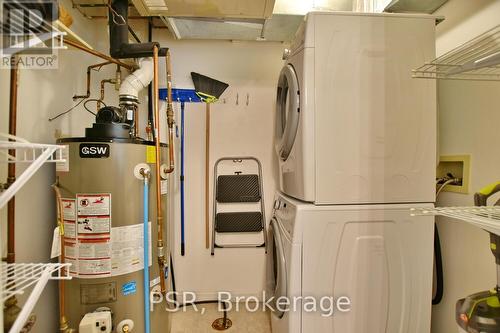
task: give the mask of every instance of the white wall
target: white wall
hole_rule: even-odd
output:
[[[228,83],[229,87],[218,102],[211,107],[211,146],[210,157],[212,166],[218,158],[226,156],[255,156],[261,161],[263,168],[264,190],[268,220],[270,216],[275,186],[273,141],[275,86],[281,66],[281,55],[283,47],[280,43],[234,42],[222,41],[171,41],[165,38],[165,31],[159,30],[163,34],[156,39],[171,48],[173,65],[173,80],[177,88],[193,88],[190,72],[194,71]],[[185,210],[186,240],[186,256],[180,256],[180,230],[179,195],[175,196],[175,215],[174,224],[176,241],[172,250],[175,256],[175,271],[178,291],[195,291],[201,299],[214,298],[216,291],[230,291],[239,295],[259,295],[264,288],[265,276],[265,258],[263,249],[217,249],[213,258],[205,247],[204,189],[205,171],[205,106],[201,104],[187,104],[185,114],[185,162],[186,206]],[[246,106],[247,93],[250,98]],[[237,94],[239,102],[236,106]],[[175,178],[179,175],[176,171]]]
[[[438,86],[440,155],[471,154],[471,172],[470,191],[468,195],[444,192],[439,197],[438,206],[473,205],[473,193],[489,183],[500,179],[500,155],[496,153],[500,135],[496,127],[500,120],[499,108],[500,102],[500,82],[481,82],[449,81],[441,80]],[[492,288],[496,282],[495,266],[494,259],[490,251],[488,234],[480,229],[450,219],[438,218],[438,224],[441,240],[444,270],[444,297],[442,303],[433,307],[432,333],[441,333],[456,332],[455,315],[455,302],[469,294]],[[451,0],[436,13],[445,16],[446,20],[437,27],[437,48],[438,56],[500,23],[500,1],[482,0],[475,1],[461,0]]]
[[[154,38],[172,49],[174,86],[182,88],[192,88],[190,72],[196,71],[231,84],[221,101],[212,106],[212,124],[211,157],[212,165],[219,157],[231,155],[253,155],[261,160],[263,167],[267,213],[269,217],[275,187],[273,169],[273,137],[275,85],[281,65],[282,44],[276,43],[209,41],[171,41],[166,30],[157,30]],[[204,196],[205,106],[199,105],[186,105],[186,257],[180,257],[179,196],[174,194],[176,244],[174,245],[176,277],[178,289],[199,292],[201,297],[210,298],[219,290],[232,291],[238,294],[258,295],[264,287],[265,269],[264,251],[260,249],[218,250],[213,258],[204,246]],[[48,118],[66,110],[74,104],[71,98],[75,93],[84,93],[86,67],[102,60],[71,49],[59,52],[59,68],[55,70],[22,70],[19,78],[18,135],[34,142],[54,143],[56,130],[67,136],[83,136],[85,127],[91,126],[93,118],[81,105],[70,113],[52,122],[47,122]],[[17,230],[17,257],[19,262],[48,262],[50,242],[55,220],[54,202],[50,186],[54,181],[54,167],[46,164],[16,196]],[[38,317],[34,333],[54,332],[57,328],[57,284],[52,282],[34,311]],[[100,51],[108,53],[107,27],[104,20],[89,21],[73,10],[75,22],[72,28]],[[1,131],[7,131],[9,72],[0,70]],[[114,66],[107,66],[98,73],[93,71],[92,97],[97,97],[99,92],[98,83],[101,79],[113,77]],[[106,91],[108,104],[117,105],[116,94],[108,85]],[[160,68],[160,85],[166,85],[163,62]],[[143,127],[147,106],[144,97],[141,108]],[[142,38],[145,30],[143,23],[134,23]],[[5,209],[2,209],[2,226],[5,222]],[[239,97],[239,104],[235,105],[237,93]],[[250,101],[246,106],[247,93]],[[66,7],[71,8],[68,0]]]

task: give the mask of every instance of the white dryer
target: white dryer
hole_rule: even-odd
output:
[[[433,202],[436,159],[436,96],[434,80],[411,79],[412,69],[433,58],[435,53],[435,17],[427,15],[350,13],[338,12],[312,12],[307,15],[290,48],[284,55],[286,61],[278,80],[276,111],[276,149],[278,154],[281,191],[297,199],[318,204],[355,204],[378,203]]]
[[[421,333],[430,331],[432,285],[433,217],[410,217],[410,207],[432,207],[432,204],[355,205],[321,206],[300,202],[279,193],[275,200],[275,208],[270,230],[272,247],[271,252],[275,259],[270,269],[269,285],[275,292],[276,297],[285,296],[290,298],[290,304],[299,303],[295,308],[291,305],[286,311],[274,311],[271,315],[272,333]],[[314,297],[319,302],[323,296],[335,298],[346,296],[351,300],[350,312],[334,311],[332,316],[318,306],[317,311],[309,311],[303,302],[297,302],[292,297]]]

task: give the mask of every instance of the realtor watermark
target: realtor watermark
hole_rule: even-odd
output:
[[[260,298],[255,296],[234,296],[229,292],[218,292],[217,297],[213,302],[218,304],[218,311],[234,311],[238,312],[244,310],[247,312],[270,311],[276,311],[281,313],[292,312],[318,312],[323,317],[330,317],[337,313],[343,313],[350,312],[352,308],[350,297],[344,296],[337,297],[329,296],[316,297],[310,296],[294,296],[290,297],[284,296],[277,297],[267,295],[265,291]],[[196,293],[192,292],[167,292],[165,296],[158,292],[152,292],[150,297],[151,301],[151,310],[163,302],[167,303],[166,311],[171,312],[186,311],[187,306],[198,312],[204,313],[205,309],[202,302],[198,302]]]
[[[32,69],[56,69],[58,66],[58,50],[64,48],[64,36],[67,34],[58,30],[54,25],[58,17],[58,6],[56,0],[2,0],[0,8],[1,25],[0,56],[0,68],[5,69],[15,68]]]

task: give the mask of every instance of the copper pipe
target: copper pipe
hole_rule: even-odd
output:
[[[64,233],[64,221],[63,210],[62,197],[57,182],[51,186],[54,191],[56,199],[57,213],[57,223],[60,232],[61,238],[59,262],[64,264],[65,260]],[[60,325],[59,332],[65,332],[70,331],[68,322],[65,315],[65,280],[61,278],[58,282],[59,294],[59,305]],[[64,276],[66,273],[64,267],[62,273]]]
[[[12,66],[10,70],[10,88],[9,111],[9,134],[16,135],[17,119],[18,71],[17,66]],[[15,197],[12,197],[9,201],[7,207],[7,256],[4,260],[8,263],[15,263]],[[4,308],[2,309],[4,318],[2,329],[6,331],[10,330],[21,310],[17,304],[18,302],[16,296],[10,296],[4,303]],[[15,163],[8,163],[8,169],[7,186],[11,186],[16,181],[16,172]],[[11,273],[7,277],[7,283],[14,285]],[[15,156],[16,152],[15,150],[8,150],[9,155]],[[16,61],[15,56],[12,56],[12,62]]]
[[[87,73],[86,90],[86,94],[84,95],[75,95],[73,96],[73,100],[90,98],[91,91],[90,93],[91,79],[91,70],[95,68],[99,68],[101,67],[112,63],[111,61],[107,61],[105,62],[96,64],[88,66],[87,69]]]
[[[168,174],[172,173],[174,170],[174,131],[172,126],[170,129],[169,127],[169,167],[168,169],[164,169],[163,171]]]
[[[99,57],[103,59],[119,65],[131,71],[137,68],[136,67],[136,66],[125,63],[112,57],[97,51],[84,46],[70,40],[66,39],[63,39],[64,43],[76,48],[93,55]]]
[[[117,92],[120,88],[122,81],[121,69],[120,65],[118,65],[116,66],[115,79],[115,89]]]
[[[18,85],[18,71],[17,66],[13,66],[10,70],[10,91],[9,114],[9,134],[16,136],[17,120],[17,107]],[[7,244],[7,263],[15,263],[15,197],[14,197],[8,202],[7,213],[7,227],[8,231]],[[12,185],[16,179],[16,170],[15,163],[8,163],[8,173],[7,182],[8,186]],[[16,152],[15,150],[9,150],[9,155],[15,156]]]
[[[92,19],[108,19],[109,17],[105,15],[92,15],[90,16],[86,16],[87,18]],[[149,19],[149,17],[141,16],[129,16],[128,19],[141,20],[145,20]],[[95,7],[95,5],[92,5],[92,7]],[[158,27],[159,29],[159,26]]]
[[[97,103],[97,109],[98,111],[101,107],[101,102],[105,101],[104,100],[105,94],[105,84],[107,83],[114,84],[116,83],[116,79],[102,79],[100,83],[100,98],[98,102]]]
[[[174,132],[173,128],[174,122],[174,117],[172,95],[172,74],[170,50],[167,50],[165,60],[166,58],[166,67],[167,89],[167,124],[169,131],[169,168],[163,171],[169,174],[174,171]]]
[[[139,133],[139,114],[137,106],[134,110],[134,135],[138,135]]]
[[[161,291],[164,295],[166,293],[165,276],[164,268],[165,264],[164,244],[163,235],[163,216],[161,196],[161,163],[160,140],[160,126],[159,122],[160,116],[159,108],[158,66],[158,47],[154,45],[153,52],[153,68],[154,72],[153,81],[153,96],[154,100],[153,102],[155,121],[155,153],[156,157],[155,166],[156,203],[157,207],[157,252]]]

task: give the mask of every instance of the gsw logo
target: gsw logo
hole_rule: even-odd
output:
[[[109,157],[110,153],[109,150],[109,145],[105,144],[80,144],[80,154],[79,154],[81,158],[105,158]]]

